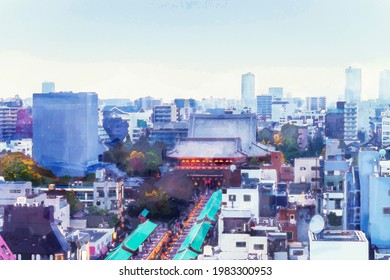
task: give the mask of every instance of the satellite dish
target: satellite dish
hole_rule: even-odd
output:
[[[321,232],[324,228],[325,226],[325,222],[322,216],[320,215],[315,215],[311,220],[309,226],[310,231],[311,231],[315,234],[317,234]]]
[[[386,150],[385,149],[381,149],[379,152],[379,154],[382,158],[385,157],[386,154]]]
[[[236,169],[237,168],[236,165],[235,166],[234,164],[230,166],[230,169],[233,174]]]

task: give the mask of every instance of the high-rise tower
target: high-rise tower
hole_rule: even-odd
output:
[[[381,101],[390,100],[390,70],[385,70],[380,73],[379,88],[379,98]]]
[[[249,107],[253,109],[255,109],[255,75],[249,72],[247,74],[243,74],[242,76],[241,91],[241,99],[243,103],[244,106]]]
[[[359,103],[361,99],[361,69],[357,68],[348,67],[345,71],[345,100],[348,102]]]

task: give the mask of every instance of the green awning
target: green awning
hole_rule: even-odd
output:
[[[186,238],[182,244],[178,252],[180,252],[190,247],[195,250],[201,252],[202,250],[202,245],[205,238],[210,228],[212,227],[210,223],[206,222],[202,222],[198,224],[193,225],[191,229]]]
[[[215,192],[214,192],[207,203],[206,204],[204,208],[201,212],[197,219],[197,221],[201,221],[207,217],[210,221],[215,221],[215,217],[220,208],[222,199],[222,192],[223,191],[219,190]]]
[[[136,251],[141,244],[145,241],[154,230],[158,226],[148,220],[143,223],[139,225],[118,247],[116,250],[107,255],[106,260],[127,260],[132,256],[132,252]]]
[[[129,249],[133,251],[137,250],[140,245],[145,241],[154,230],[157,226],[156,224],[148,220],[143,223],[139,225],[138,226],[131,234],[130,236],[123,241],[123,244]]]
[[[141,216],[146,217],[148,215],[149,211],[146,209],[145,209],[138,215]]]
[[[129,252],[120,247],[121,248],[116,249],[115,251],[111,252],[106,256],[105,260],[128,260],[132,255],[133,254]]]
[[[195,259],[198,255],[198,254],[194,252],[189,249],[185,249],[185,250],[179,253],[174,256],[173,260],[190,260]]]

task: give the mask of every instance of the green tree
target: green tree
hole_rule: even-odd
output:
[[[324,141],[324,139],[321,134],[317,133],[313,138],[309,140],[308,147],[307,151],[306,151],[305,155],[309,157],[313,157],[321,155],[324,147],[325,146]]]
[[[273,145],[274,143],[274,131],[268,128],[265,128],[260,131],[259,132],[257,136],[257,141],[265,144],[269,144]]]
[[[116,164],[116,166],[120,169],[124,171],[127,169],[127,164],[126,160],[130,152],[128,148],[122,141],[118,141],[116,144],[107,151],[103,153],[103,161],[106,162],[110,162]]]
[[[283,139],[286,138],[291,138],[296,140],[298,137],[298,127],[295,125],[289,123],[285,123],[281,128],[281,136]]]
[[[72,215],[84,209],[84,207],[83,205],[76,196],[74,191],[68,191],[70,192],[65,192],[65,194],[64,194],[67,201],[70,206],[70,214]]]
[[[283,138],[282,142],[283,144],[278,147],[279,149],[283,154],[286,161],[287,162],[292,162],[290,161],[300,156],[300,152],[299,147],[297,143],[296,139],[289,137],[285,138]]]
[[[146,170],[149,175],[155,174],[159,172],[159,166],[161,166],[163,162],[162,163],[162,159],[161,154],[158,154],[158,151],[154,150],[152,150],[150,151],[145,153],[144,163]]]
[[[42,185],[42,177],[37,170],[39,169],[37,165],[32,158],[21,153],[10,153],[3,156],[0,160],[0,170],[2,175],[6,180],[13,181],[31,181],[34,186]]]

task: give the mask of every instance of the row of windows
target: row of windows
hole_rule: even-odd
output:
[[[311,169],[312,171],[316,170],[320,170],[320,167],[318,167],[312,166]],[[300,170],[306,170],[306,167],[300,167]]]
[[[264,250],[264,244],[254,244],[253,247],[254,250]],[[239,248],[245,248],[246,246],[246,242],[245,242],[239,241],[241,242],[236,242],[236,247]]]
[[[21,193],[21,190],[10,189],[9,192],[10,193]]]
[[[243,195],[243,201],[246,202],[250,202],[251,200],[251,195]],[[228,199],[230,200],[228,201],[236,201],[236,195],[229,195]]]

